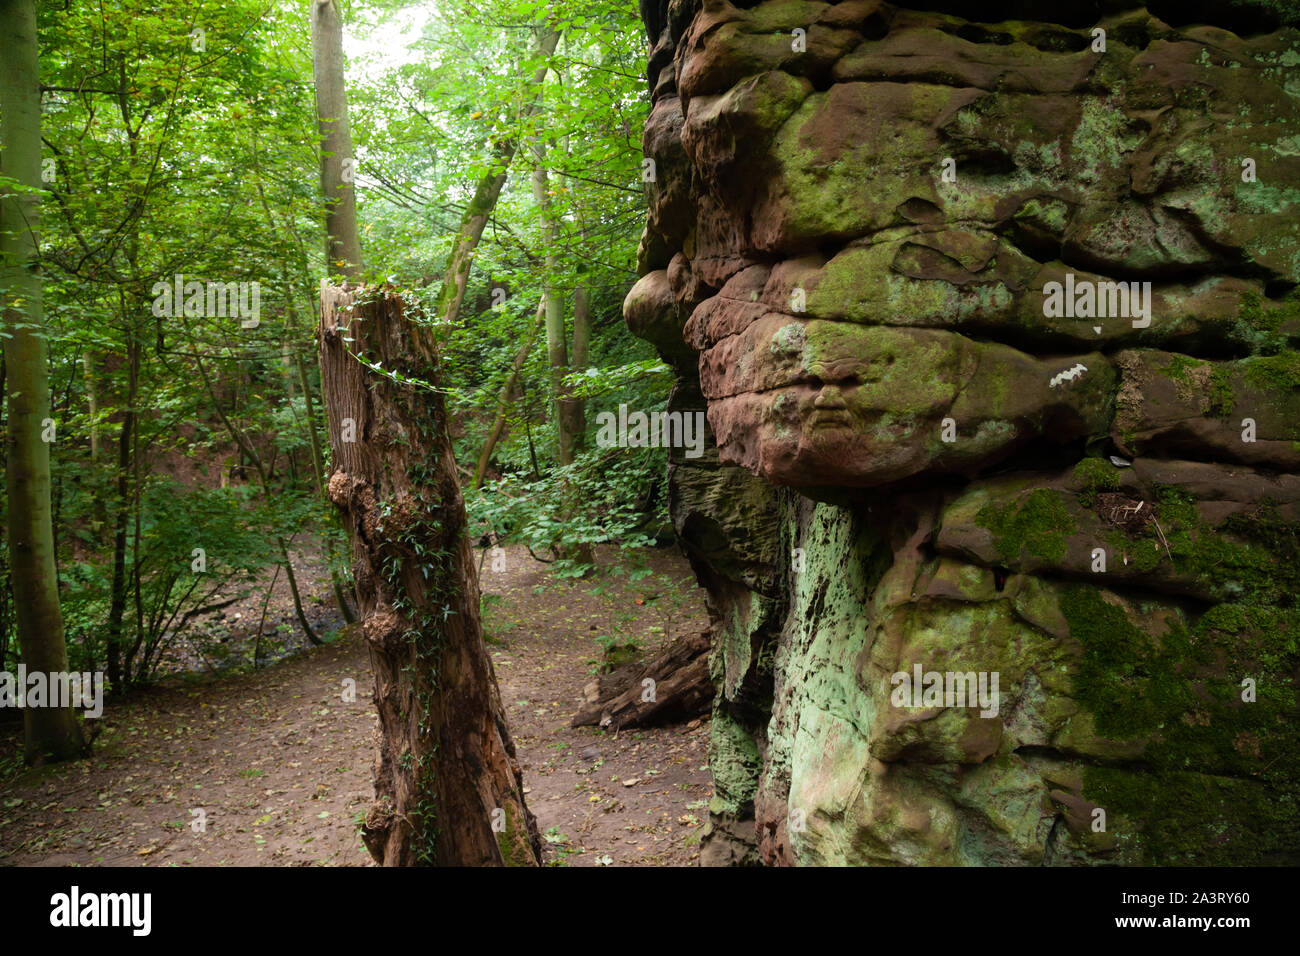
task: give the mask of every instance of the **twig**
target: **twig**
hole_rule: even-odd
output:
[[[266,595],[263,606],[257,632],[254,649],[254,670],[258,669],[262,636],[266,613],[275,584],[278,580],[278,575],[282,569],[281,565],[277,564],[275,573]]]
[[[1165,548],[1166,552],[1170,559],[1171,563],[1173,562],[1172,556],[1165,536],[1160,526],[1158,520],[1152,515],[1152,521],[1156,529],[1161,541]]]

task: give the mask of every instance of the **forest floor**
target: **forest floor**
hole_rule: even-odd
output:
[[[304,648],[258,670],[176,675],[103,711],[93,755],[87,760],[32,770],[20,769],[21,722],[0,724],[0,865],[372,865],[357,830],[372,796],[375,720],[367,649],[355,629],[341,629],[327,646],[308,649],[300,630],[294,639]],[[543,834],[548,865],[694,865],[713,787],[707,765],[708,719],[615,734],[568,725],[603,655],[597,636],[640,643],[644,654],[707,624],[702,601],[686,562],[675,550],[653,549],[636,555],[652,573],[637,581],[608,571],[621,567],[625,556],[610,549],[599,555],[603,573],[578,582],[559,581],[522,548],[505,548],[505,568],[493,572],[489,557],[481,574],[489,646],[524,776],[526,798]],[[303,584],[314,625],[329,628],[328,578],[303,566]],[[222,614],[231,628],[262,613],[264,588]],[[280,623],[294,619],[282,578],[272,591],[268,620]],[[355,702],[343,702],[347,680],[355,681]]]

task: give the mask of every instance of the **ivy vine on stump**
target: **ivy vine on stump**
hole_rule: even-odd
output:
[[[334,458],[328,491],[351,537],[362,630],[370,651],[379,723],[375,794],[362,834],[371,855],[383,865],[537,865],[541,857],[537,823],[524,802],[522,778],[481,628],[478,585],[438,374],[438,359],[430,331],[388,289],[322,286],[320,344],[322,385]]]

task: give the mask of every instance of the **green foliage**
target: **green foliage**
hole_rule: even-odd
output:
[[[197,16],[185,5],[129,0],[107,8],[80,2],[39,10],[44,139],[47,159],[42,246],[56,442],[51,446],[56,543],[71,662],[82,669],[114,669],[119,688],[147,680],[182,635],[202,658],[216,651],[190,614],[202,605],[238,597],[240,584],[280,559],[268,543],[313,525],[332,541],[338,530],[319,499],[309,441],[323,435],[319,401],[309,411],[296,370],[316,367],[310,327],[321,246],[314,107],[306,13],[296,3],[234,0]],[[236,315],[157,314],[155,283],[172,284],[179,273],[186,280],[259,283],[260,322],[246,327]],[[208,553],[208,572],[196,576],[189,571],[194,546]],[[309,389],[320,389],[314,371],[306,375]],[[240,438],[262,462],[250,461]]]
[[[672,368],[656,358],[605,368],[592,368],[574,373],[566,377],[565,384],[571,388],[570,394],[583,398],[599,397],[648,379],[657,378],[661,383],[670,384],[674,374]]]
[[[591,569],[587,563],[559,556],[593,544],[616,544],[635,564],[636,550],[655,543],[650,523],[660,513],[646,506],[666,468],[666,452],[653,449],[590,449],[568,467],[556,467],[536,481],[508,475],[466,495],[472,525],[480,522],[504,540],[525,544],[535,555],[555,557],[554,572],[561,577],[581,577]]]
[[[370,259],[383,262],[392,281],[407,288],[421,311],[432,314],[449,245],[477,180],[499,163],[505,143],[516,147],[507,182],[474,260],[458,327],[443,330],[442,360],[449,411],[461,426],[456,439],[457,461],[473,466],[496,419],[499,399],[520,345],[531,337],[545,278],[570,313],[579,286],[590,292],[592,332],[586,369],[570,369],[563,387],[587,404],[587,447],[570,466],[559,468],[549,369],[542,335],[527,358],[506,411],[506,435],[493,452],[499,476],[468,495],[471,516],[508,540],[525,543],[540,555],[556,554],[561,575],[581,575],[589,566],[577,556],[585,545],[616,541],[630,548],[649,539],[643,528],[664,524],[663,500],[647,493],[664,466],[663,455],[611,456],[593,449],[595,405],[626,403],[647,410],[662,407],[672,380],[646,344],[630,336],[621,319],[621,303],[632,281],[642,210],[639,131],[648,110],[642,79],[644,53],[635,9],[621,4],[541,4],[499,0],[485,5],[447,4],[415,31],[408,62],[368,70],[352,94],[354,131],[376,188],[363,193],[364,240]],[[550,247],[529,178],[534,143],[544,146],[553,219],[560,229],[560,247]],[[536,27],[546,19],[562,34],[556,54],[547,61],[530,57]],[[550,62],[537,114],[519,116],[535,69]],[[558,271],[543,275],[546,255],[554,256]]]
[[[316,444],[330,467],[313,336],[319,278],[324,272],[318,143],[306,9],[290,0],[232,0],[196,16],[188,5],[130,0],[109,7],[78,1],[39,11],[44,138],[54,174],[42,190],[44,274],[53,406],[59,437],[52,447],[56,542],[71,661],[86,670],[119,658],[121,685],[145,682],[183,638],[204,658],[220,654],[191,611],[233,598],[281,559],[276,542],[309,532],[325,541],[334,570],[346,578],[347,558],[333,508],[322,500],[313,462]],[[586,404],[587,432],[573,464],[560,468],[544,335],[521,368],[484,488],[467,494],[476,525],[555,557],[561,576],[586,573],[586,545],[617,544],[631,554],[667,527],[663,451],[595,448],[594,415],[622,403],[648,411],[664,406],[672,376],[622,324],[621,303],[632,282],[643,211],[640,134],[647,111],[643,37],[634,5],[491,0],[487,4],[447,3],[432,11],[391,3],[345,5],[349,93],[363,250],[372,277],[401,292],[417,317],[432,314],[449,248],[478,181],[513,149],[506,184],[475,256],[459,325],[438,331],[444,393],[462,467],[477,462],[519,347],[533,329],[544,277],[564,303],[569,337],[578,289],[589,295],[591,331],[584,368],[569,368],[562,388]],[[184,280],[259,283],[261,321],[250,327],[233,315],[155,314],[155,285]],[[559,245],[551,247],[530,185],[535,145],[544,148]],[[393,572],[436,575],[437,562],[416,536],[391,556]],[[6,569],[0,564],[0,663],[13,659]],[[563,34],[555,54],[546,60],[529,53],[544,22]],[[417,373],[373,360],[373,368],[414,392],[427,389]],[[535,115],[520,115],[536,68],[549,67]],[[208,552],[206,577],[188,572],[195,546]],[[392,48],[393,25],[408,24],[409,51]],[[556,267],[542,275],[548,251]]]
[[[133,556],[132,565],[134,612],[125,616],[123,679],[128,686],[146,681],[162,663],[164,652],[191,629],[194,616],[221,594],[234,594],[275,557],[268,543],[277,532],[287,531],[297,517],[292,509],[257,507],[247,489],[187,489],[169,480],[152,481],[143,498],[137,535],[134,525],[128,532],[127,549]],[[81,668],[94,669],[101,666],[106,654],[102,624],[108,612],[112,564],[97,556],[65,567],[63,605],[71,659]],[[208,635],[195,633],[194,645],[200,656],[210,652]],[[195,571],[196,549],[202,549],[204,570]]]

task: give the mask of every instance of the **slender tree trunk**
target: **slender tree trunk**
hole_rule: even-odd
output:
[[[466,209],[449,257],[442,285],[435,303],[435,309],[444,327],[450,327],[458,321],[460,309],[466,289],[474,252],[481,240],[483,232],[506,182],[509,167],[519,147],[515,140],[506,140],[499,143],[493,165],[477,185],[474,196]],[[541,108],[541,89],[549,67],[544,65],[536,68],[531,79],[532,96],[520,112],[520,120],[527,120]],[[550,57],[555,51],[560,34],[548,27],[538,29],[531,59],[539,56]]]
[[[572,357],[571,366],[574,372],[584,372],[588,365],[588,355],[591,331],[590,293],[585,281],[580,280],[575,290]],[[585,445],[586,427],[585,404],[583,398],[570,396],[567,400],[574,454],[581,452]]]
[[[89,348],[83,356],[83,375],[88,403],[88,410],[91,421],[89,430],[90,444],[90,459],[93,468],[98,472],[101,460],[101,433],[98,420],[101,403],[100,357],[98,353]],[[107,493],[97,487],[91,495],[91,531],[97,538],[106,534],[110,526]]]
[[[278,537],[277,541],[279,546],[297,618],[311,644],[319,646],[324,643],[311,626],[306,616],[286,542],[283,537]]]
[[[94,352],[88,349],[83,356],[83,373],[90,420],[89,436],[90,440],[90,455],[92,463],[96,463],[99,458],[99,431],[97,419],[99,410],[98,393],[98,383],[95,356]]]
[[[357,279],[361,273],[361,253],[353,185],[355,160],[348,116],[344,70],[341,17],[336,0],[311,0],[311,25],[316,105],[321,143],[320,167],[322,192],[326,205],[326,245],[327,267],[330,275]]]
[[[7,298],[4,304],[4,356],[7,393],[6,476],[10,573],[16,601],[16,624],[23,661],[29,671],[49,673],[67,671],[65,636],[57,586],[51,511],[49,446],[42,435],[49,412],[47,348],[43,329],[41,276],[38,254],[39,204],[34,194],[9,192],[0,199],[0,267]],[[29,189],[41,189],[40,97],[34,0],[0,0],[0,44],[4,49],[5,66],[0,72],[0,171]],[[71,707],[24,707],[25,759],[32,763],[72,759],[84,753],[84,739]]]
[[[550,195],[545,142],[539,136],[531,143],[535,162],[532,177],[532,192],[540,210],[546,239],[545,272],[543,286],[550,392],[551,396],[550,415],[556,433],[559,463],[564,466],[573,464],[577,447],[574,417],[564,378],[570,371],[564,314],[563,301],[553,278],[561,273],[556,251],[560,243],[560,225]],[[584,565],[594,565],[594,554],[590,545],[584,543],[563,550],[563,556]],[[565,484],[566,511],[571,514],[575,507],[573,489]]]
[[[116,466],[116,507],[113,524],[113,555],[109,611],[106,629],[107,663],[109,681],[115,689],[125,689],[129,675],[123,672],[122,664],[123,624],[127,597],[126,564],[126,546],[130,509],[130,476],[131,454],[138,386],[139,350],[133,327],[128,326],[127,358],[128,372],[128,385],[120,432],[118,438],[118,458]]]
[[[329,482],[330,497],[341,510],[352,537],[358,595],[375,679],[375,701],[380,719],[379,760],[376,769],[376,800],[367,815],[362,837],[375,859],[386,865],[536,865],[541,858],[537,825],[523,798],[521,775],[479,619],[479,589],[441,392],[398,384],[354,358],[352,351],[386,370],[438,385],[437,357],[430,333],[408,320],[400,298],[379,297],[358,305],[349,292],[322,288],[321,339],[322,395],[328,412],[334,467]],[[343,441],[346,420],[355,425],[355,441]]]
[[[473,488],[480,487],[494,449],[504,431],[509,404],[515,390],[521,371],[534,344],[538,328],[543,323],[545,312],[545,299],[539,301],[535,320],[527,339],[517,352],[509,375],[499,395],[494,423],[486,439],[478,460],[473,480]]]
[[[543,280],[543,291],[548,362],[552,395],[551,414],[556,430],[560,464],[567,465],[573,462],[573,439],[563,380],[569,371],[569,365],[563,302],[553,278],[559,274],[559,264],[555,253],[560,241],[560,229],[550,197],[545,144],[538,138],[533,144],[535,164],[532,176],[532,190],[534,198],[540,208],[546,238],[545,273]]]
[[[119,438],[116,493],[118,509],[114,519],[114,552],[107,638],[109,678],[115,689],[124,689],[135,682],[136,673],[131,663],[142,636],[138,633],[131,649],[126,649],[123,624],[133,582],[138,587],[138,566],[134,561],[128,574],[127,545],[128,528],[134,515],[136,530],[133,552],[138,556],[141,493],[138,458],[140,419],[138,405],[143,357],[143,324],[140,320],[142,297],[137,291],[141,285],[138,268],[138,215],[131,216],[124,249],[132,282],[117,287],[118,306],[126,333],[128,388]],[[133,126],[125,60],[119,56],[117,63],[117,87],[114,94],[127,138],[128,152],[133,169],[137,160],[139,128]],[[123,203],[128,214],[144,201],[138,193],[138,182],[128,186]],[[161,345],[161,328],[159,324],[158,337]]]
[[[285,392],[285,399],[291,404],[296,397],[295,393],[298,384],[292,367],[294,362],[294,350],[291,338],[295,324],[291,318],[287,323],[280,345],[280,353],[282,365],[282,375]],[[283,275],[283,268],[280,273]]]

